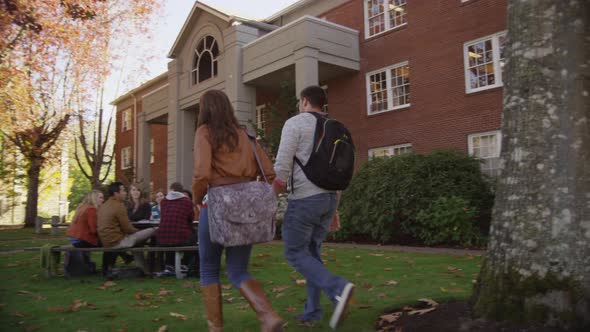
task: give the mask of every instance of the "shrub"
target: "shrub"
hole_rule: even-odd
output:
[[[427,238],[421,231],[422,225],[416,222],[419,212],[428,213],[435,202],[442,197],[454,197],[463,199],[468,209],[480,212],[476,217],[477,224],[484,223],[483,229],[489,226],[489,213],[493,200],[488,181],[481,173],[479,161],[461,152],[453,150],[440,150],[426,155],[420,154],[410,154],[387,158],[377,158],[369,161],[362,165],[355,175],[349,187],[343,194],[340,210],[343,228],[334,237],[341,239],[345,239],[353,234],[369,236],[373,241],[386,242],[409,236],[416,236],[420,239]]]
[[[407,231],[421,240],[427,245],[446,244],[456,244],[466,246],[480,243],[480,235],[473,223],[476,212],[476,208],[470,208],[467,201],[460,197],[453,196],[449,197],[439,197],[427,210],[422,210],[418,213],[414,222],[414,227],[410,227]],[[403,225],[404,230],[405,229],[409,222]]]

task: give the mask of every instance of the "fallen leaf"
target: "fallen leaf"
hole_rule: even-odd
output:
[[[416,315],[416,314],[420,315],[433,311],[437,309],[436,307],[431,307],[433,308],[419,309],[413,310],[408,312],[408,315]]]
[[[184,302],[185,301],[181,298],[177,298],[175,301],[178,303]]]
[[[392,268],[384,268],[384,271],[392,271]]]
[[[449,272],[453,272],[462,271],[462,269],[456,267],[450,266],[448,266],[447,269]]]
[[[367,309],[372,308],[372,306],[368,304],[361,304],[357,307],[360,309]]]
[[[396,312],[389,314],[380,316],[380,319],[383,320],[388,323],[392,323],[400,318],[402,314],[402,312]]]
[[[19,264],[13,263],[9,263],[5,266],[10,267],[15,267],[19,266]]]
[[[373,254],[369,254],[370,256],[381,257],[384,255],[382,254],[375,254],[371,253]]]
[[[158,330],[158,332],[167,332],[168,330],[167,326],[165,325],[161,326]]]
[[[290,306],[286,308],[286,311],[292,313],[296,311],[298,309],[294,308],[296,307]]]
[[[234,297],[231,297],[224,300],[228,303],[233,303],[234,301]]]
[[[36,325],[30,325],[32,326],[25,327],[25,331],[31,331],[36,330],[40,328],[40,325],[38,324],[34,324]]]
[[[170,314],[171,316],[179,319],[182,320],[186,321],[187,319],[188,318],[184,315],[178,313],[172,312],[170,312]]]
[[[121,328],[117,330],[115,331],[117,332],[127,332],[128,330],[128,328],[124,327],[125,328]]]
[[[232,285],[230,284],[226,284],[228,285],[222,285],[221,288],[225,290],[228,290],[232,288]]]
[[[357,273],[356,272],[355,277],[357,277],[357,278],[362,276],[362,274],[361,273]]]
[[[17,311],[15,312],[14,313],[13,311],[12,316],[19,317],[24,317],[26,316],[22,313]]]
[[[276,286],[272,288],[271,287],[271,292],[280,292],[284,291],[284,290],[289,288],[291,286]]]
[[[429,298],[421,298],[417,300],[423,302],[424,302],[433,307],[437,307],[440,305],[437,302]]]
[[[153,297],[153,295],[152,293],[148,293],[142,294],[144,293],[138,293],[137,295],[136,293],[134,297],[137,299],[149,299]]]
[[[83,301],[79,299],[76,299],[72,305],[67,311],[69,312],[73,312],[78,310],[79,308],[87,306],[87,302]]]
[[[158,294],[158,295],[162,296],[169,295],[174,293],[175,292],[171,290],[167,290],[163,288],[161,288]]]
[[[455,286],[458,284],[454,282],[452,282],[451,281],[450,286]]]
[[[152,322],[159,322],[163,320],[163,318],[156,318],[152,319]]]
[[[376,295],[378,296],[377,297],[383,298],[387,296],[387,294],[385,293],[380,293]]]
[[[398,282],[393,280],[391,280],[387,282],[384,284],[387,286],[394,286],[398,284]]]
[[[306,285],[306,280],[304,279],[298,279],[297,281],[296,279],[296,284],[299,286]]]

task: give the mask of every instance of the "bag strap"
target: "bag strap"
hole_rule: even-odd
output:
[[[268,184],[268,181],[263,168],[257,152],[256,145],[256,138],[250,136],[246,130],[246,135],[247,135],[252,146],[255,158],[257,162],[257,164],[263,177],[266,183],[267,182]]]

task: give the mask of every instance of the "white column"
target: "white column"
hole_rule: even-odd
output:
[[[243,62],[242,51],[242,47],[247,43],[258,38],[258,30],[252,27],[241,25],[234,25],[223,31],[225,44],[224,54],[225,90],[234,108],[238,121],[242,124],[247,125],[249,121],[254,121],[256,101],[256,91],[255,87],[243,84],[242,77]]]
[[[296,83],[296,95],[299,96],[300,92],[305,88],[312,85],[319,85],[318,55],[319,51],[317,49],[310,47],[304,47],[295,51],[294,55]]]

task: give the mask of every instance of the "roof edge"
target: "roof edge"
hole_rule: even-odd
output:
[[[143,89],[150,85],[151,85],[163,79],[163,78],[168,76],[168,72],[167,71],[149,80],[135,88],[116,98],[114,101],[110,102],[110,105],[116,106],[119,103]]]

